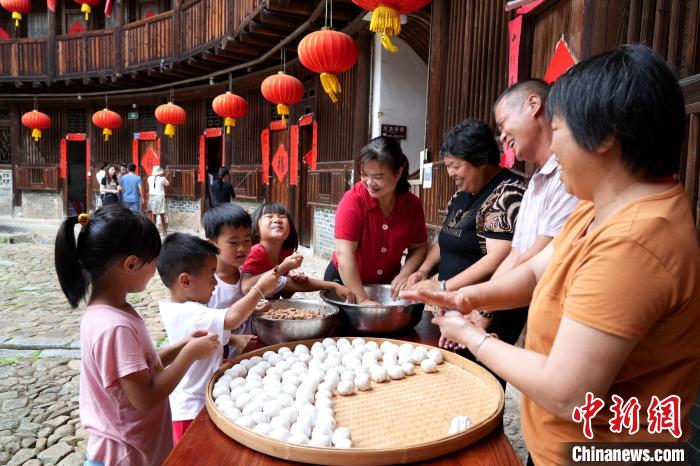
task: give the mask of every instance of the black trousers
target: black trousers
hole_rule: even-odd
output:
[[[324,280],[338,283],[343,284],[341,277],[337,268],[332,261],[330,261],[325,271],[324,276]]]

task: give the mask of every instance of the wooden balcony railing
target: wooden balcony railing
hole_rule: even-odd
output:
[[[111,69],[115,66],[114,55],[115,44],[113,28],[103,30],[93,31],[77,34],[72,34],[57,36],[56,40],[57,46],[57,72],[61,75],[81,74],[92,71],[102,71]]]
[[[197,198],[197,169],[193,167],[168,167],[165,173],[166,178],[170,183],[166,190],[166,195],[172,197],[178,197]]]
[[[47,61],[47,38],[21,38],[23,39],[3,40],[0,41],[0,76],[5,76],[14,78],[33,77],[45,77],[47,73],[46,61]]]
[[[233,36],[242,23],[262,4],[263,0],[185,0],[177,11],[168,11],[112,29],[108,29],[38,38],[28,38],[0,40],[0,80],[31,79],[44,79],[55,76],[69,76],[95,72],[114,74],[133,70],[145,65],[152,66],[165,59],[176,60],[193,54],[227,36]],[[49,54],[55,55],[55,60],[49,60]]]

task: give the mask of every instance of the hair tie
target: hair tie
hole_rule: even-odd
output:
[[[88,224],[89,224],[90,218],[89,214],[85,213],[83,213],[78,215],[78,220],[77,218],[78,223],[82,226],[81,231],[83,231]]]

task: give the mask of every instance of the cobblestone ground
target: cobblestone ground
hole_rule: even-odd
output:
[[[71,309],[65,300],[56,279],[53,266],[53,246],[44,244],[22,244],[0,244],[0,358],[0,465],[81,465],[84,460],[87,432],[81,427],[78,408],[79,372],[79,322],[82,309]],[[158,301],[166,296],[166,290],[156,274],[144,292],[128,298],[146,321],[151,337],[158,346],[165,342],[165,333],[158,316]],[[520,432],[520,425],[518,394],[509,388],[506,393],[504,429],[520,458],[525,461],[527,454]],[[327,262],[314,257],[307,250],[303,269],[308,275],[320,278]]]

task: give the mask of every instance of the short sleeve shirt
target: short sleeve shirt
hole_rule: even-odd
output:
[[[459,191],[453,196],[448,205],[448,210],[438,238],[440,249],[439,280],[448,280],[474,264],[486,255],[486,238],[512,241],[520,205],[525,188],[523,178],[507,170],[502,170],[479,192],[475,194]]]
[[[242,286],[242,278],[240,278],[238,282],[234,284],[229,283],[223,280],[215,273],[217,284],[211,297],[207,307],[214,309],[227,309],[232,305],[243,297]],[[240,334],[245,333],[249,334],[252,333],[251,319],[248,319],[236,329],[231,330],[231,333]]]
[[[617,212],[602,225],[589,232],[588,227],[594,219],[593,203],[583,202],[575,209],[563,230],[553,241],[554,254],[533,294],[527,325],[526,349],[546,355],[551,351],[561,320],[565,316],[589,327],[633,341],[636,345],[613,380],[609,392],[603,396],[606,406],[593,420],[594,442],[627,441],[676,441],[668,431],[656,434],[649,434],[647,411],[652,395],[662,399],[675,394],[681,398],[681,424],[684,437],[689,433],[689,410],[694,403],[700,369],[700,259],[694,223],[683,188],[677,185],[667,191],[637,199]],[[558,418],[524,396],[521,407],[523,433],[535,465],[564,464],[567,460],[563,442],[585,442],[580,424]],[[613,434],[608,424],[613,393],[627,400],[636,396],[640,404],[639,431],[631,437],[625,429],[621,434]]]
[[[365,185],[359,181],[343,196],[336,212],[334,234],[335,238],[357,242],[356,259],[363,284],[390,283],[400,270],[403,253],[409,245],[425,243],[427,239],[424,214],[420,199],[410,193],[398,194],[396,204],[390,216],[385,218],[376,200],[370,196]],[[338,262],[335,253],[332,260],[337,268]]]
[[[252,247],[250,252],[241,268],[241,272],[253,275],[258,275],[273,269],[276,265],[262,244],[258,243]],[[277,288],[267,296],[277,296],[285,286],[288,278],[283,276],[279,278]],[[294,251],[290,249],[283,249],[280,253],[280,263],[294,252]]]
[[[123,189],[122,196],[122,201],[127,202],[136,202],[140,200],[140,193],[137,187],[142,183],[141,177],[132,173],[128,173],[128,174],[121,177],[119,182]]]
[[[130,312],[105,305],[94,305],[86,308],[80,322],[81,370],[79,399],[81,423],[89,433],[87,456],[91,459],[109,465],[123,464],[138,465],[161,464],[173,447],[170,410],[167,398],[142,413],[133,406],[121,386],[119,379],[134,373],[146,370],[152,378],[163,369],[161,361],[142,318],[131,307]]]
[[[205,329],[218,336],[220,349],[207,359],[195,361],[170,396],[170,402],[172,413],[172,420],[177,421],[194,419],[205,405],[205,389],[208,379],[218,368],[221,364],[223,359],[223,345],[228,343],[231,332],[224,328],[226,314],[229,309],[212,309],[200,303],[195,302],[177,303],[164,301],[159,303],[160,315],[170,342],[177,342],[192,334],[196,329]]]
[[[164,176],[158,176],[150,175],[147,180],[148,183],[149,195],[165,195],[165,182],[166,180]]]

